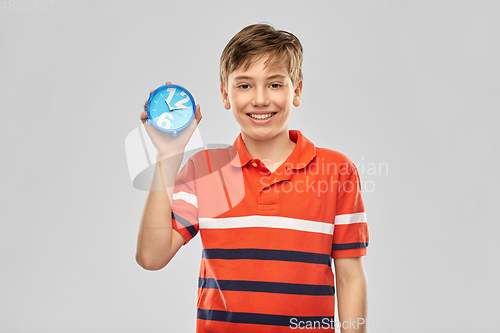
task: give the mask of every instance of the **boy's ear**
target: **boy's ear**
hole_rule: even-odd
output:
[[[225,89],[222,84],[221,84],[220,88],[223,102],[225,110],[229,110],[231,107],[229,100],[227,91]]]
[[[297,107],[300,105],[300,101],[302,93],[302,80],[300,80],[297,85],[294,91],[294,95],[293,104],[296,108]]]

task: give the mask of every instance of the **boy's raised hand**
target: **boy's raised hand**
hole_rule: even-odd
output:
[[[202,118],[199,104],[196,105],[196,109],[194,119],[186,128],[179,132],[177,136],[174,137],[171,133],[164,132],[158,129],[152,124],[147,124],[148,115],[146,110],[147,104],[147,99],[144,105],[144,111],[141,113],[140,118],[153,144],[157,148],[158,158],[171,156],[178,154],[182,154],[197,126]],[[171,84],[171,82],[167,80],[166,85]],[[152,89],[150,94],[156,89]]]

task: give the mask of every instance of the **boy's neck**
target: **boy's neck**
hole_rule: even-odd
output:
[[[271,139],[263,141],[261,140],[255,140],[248,136],[242,131],[242,138],[248,152],[253,159],[260,159],[272,173],[284,162],[293,151],[296,143],[290,139],[288,130],[286,130]]]

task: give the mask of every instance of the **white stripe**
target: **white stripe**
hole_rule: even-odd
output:
[[[363,211],[362,213],[349,214],[337,215],[335,218],[335,224],[338,225],[343,225],[357,223],[366,223],[367,221],[366,215]]]
[[[190,194],[186,192],[178,192],[173,194],[173,200],[183,200],[191,204],[197,208],[198,208],[197,203],[197,198],[194,194]]]
[[[277,216],[266,216],[256,215],[252,216],[213,219],[211,218],[199,218],[199,229],[218,229],[241,228],[259,227],[274,228],[288,229],[311,232],[322,233],[332,235],[334,227],[333,223],[328,223],[304,220]]]

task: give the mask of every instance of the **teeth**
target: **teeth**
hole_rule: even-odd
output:
[[[274,113],[270,113],[266,114],[250,114],[248,115],[254,119],[260,120],[264,120],[269,118],[274,115],[272,114]]]

